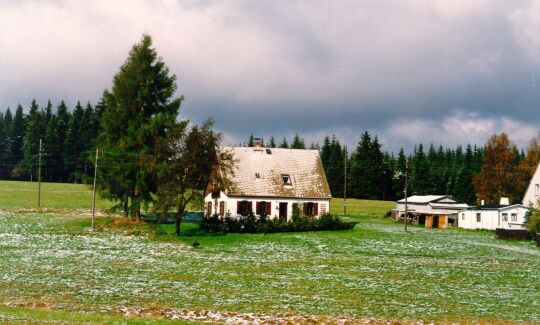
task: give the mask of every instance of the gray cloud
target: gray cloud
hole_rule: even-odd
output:
[[[483,143],[492,132],[508,131],[520,146],[536,133],[535,126],[540,119],[535,113],[540,99],[540,2],[440,0],[428,1],[265,1],[124,1],[0,1],[0,107],[28,104],[33,97],[44,104],[49,97],[54,103],[65,98],[72,106],[77,99],[95,102],[105,88],[109,87],[113,76],[126,57],[130,47],[146,32],[154,37],[155,45],[172,72],[178,76],[180,92],[187,97],[181,111],[184,117],[199,122],[210,116],[215,117],[228,142],[236,143],[251,134],[281,137],[299,132],[311,141],[319,140],[326,133],[334,133],[353,146],[363,130],[376,131],[387,149],[394,150],[422,141],[449,144],[468,142]],[[472,121],[487,131],[463,131],[460,124]]]

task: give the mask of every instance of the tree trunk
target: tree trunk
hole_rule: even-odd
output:
[[[127,218],[128,218],[128,199],[126,198],[124,198],[123,207],[124,217]]]
[[[181,224],[181,219],[183,214],[184,208],[183,210],[180,206],[177,211],[175,221],[176,221],[175,226],[176,235],[179,236],[180,236]]]

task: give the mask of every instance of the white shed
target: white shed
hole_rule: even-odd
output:
[[[225,147],[221,150],[229,151],[235,158],[234,175],[226,189],[221,185],[219,179],[213,178],[208,185],[205,191],[205,215],[236,216],[244,216],[250,213],[258,215],[264,214],[271,218],[279,218],[288,221],[292,216],[293,204],[298,204],[305,215],[315,217],[329,212],[331,195],[329,187],[318,150],[270,148],[256,147]]]
[[[498,228],[507,229],[525,229],[525,218],[528,212],[528,208],[520,204],[513,205],[486,205],[474,207],[458,212],[458,226],[467,229],[481,229],[494,230]]]
[[[452,217],[459,211],[466,209],[468,206],[467,204],[458,202],[448,195],[427,195],[421,196],[415,195],[407,198],[407,213],[410,219],[411,217],[413,223],[423,225],[426,227],[442,228],[446,228],[451,221]],[[397,219],[403,218],[405,213],[405,199],[400,199],[397,203],[396,209],[393,210]]]

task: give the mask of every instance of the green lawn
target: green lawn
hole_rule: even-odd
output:
[[[92,191],[91,186],[82,184],[50,183],[42,182],[41,193],[41,208],[64,209],[66,208],[71,209],[75,208],[80,209],[91,209],[92,205]],[[8,181],[0,181],[0,208],[20,208],[24,209],[37,207],[38,191],[38,182]],[[96,206],[99,208],[109,208],[114,205],[112,202],[102,199],[98,196],[96,200]]]
[[[263,234],[231,234],[223,236],[189,236],[179,240],[168,234],[156,238],[146,235],[152,227],[140,225],[141,235],[127,235],[119,231],[90,232],[88,218],[80,218],[75,215],[0,212],[0,307],[0,320],[35,320],[45,313],[54,321],[116,323],[121,308],[148,308],[157,312],[151,319],[159,319],[168,310],[207,310],[224,313],[261,313],[271,315],[284,312],[290,315],[316,315],[323,317],[375,318],[379,319],[494,322],[499,321],[540,320],[540,250],[531,243],[496,240],[491,232],[411,227],[410,233],[403,233],[401,224],[380,217],[380,213],[393,205],[387,202],[359,201],[356,219],[359,223],[354,230],[338,232]],[[184,228],[189,234],[197,226],[184,223]],[[189,244],[197,239],[202,247],[195,249]]]

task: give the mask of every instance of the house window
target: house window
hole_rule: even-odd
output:
[[[507,222],[508,220],[508,214],[506,213],[502,213],[502,220],[503,222]]]
[[[225,212],[225,202],[223,201],[221,201],[219,207],[219,212],[220,216],[224,216]]]
[[[263,215],[267,215],[265,216],[271,215],[271,202],[259,201],[257,202],[256,203],[256,214],[261,216]]]
[[[207,215],[209,218],[212,214],[212,202],[208,202],[207,205]]]
[[[465,215],[466,214],[462,213],[462,220],[465,220]]]
[[[538,196],[540,195],[540,184],[535,184],[535,195]]]
[[[282,176],[283,185],[292,185],[292,181],[290,175],[286,174],[282,174],[281,176]]]
[[[307,202],[303,204],[304,214],[304,215],[309,216],[317,216],[318,214],[318,204],[313,202]]]
[[[272,153],[271,149],[268,149],[267,147],[266,152],[268,154],[272,154]]]
[[[252,213],[252,205],[251,201],[243,200],[245,201],[237,201],[237,214],[244,216],[246,216]]]
[[[511,216],[511,221],[513,222],[517,222],[517,213],[512,213]]]
[[[255,177],[258,178],[260,178],[260,173],[255,173]]]
[[[477,222],[481,222],[481,213],[476,213],[476,220]]]

